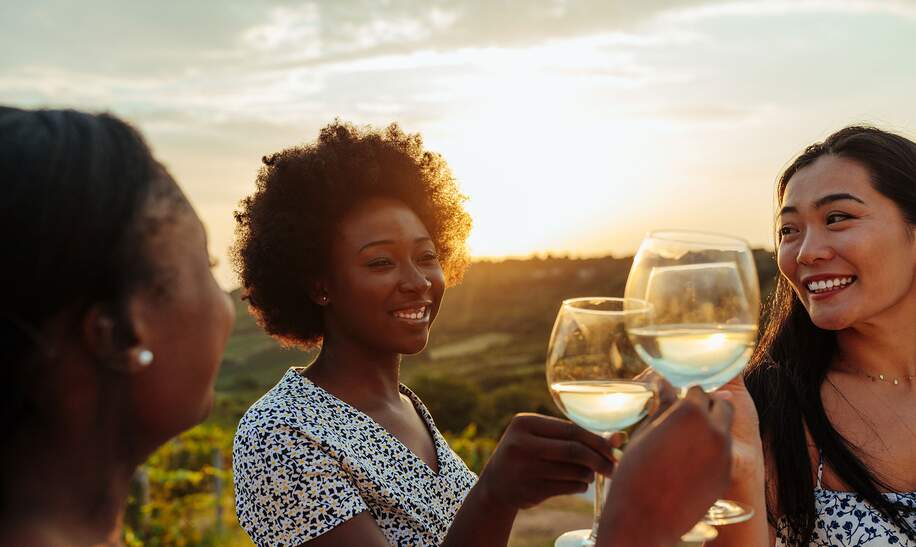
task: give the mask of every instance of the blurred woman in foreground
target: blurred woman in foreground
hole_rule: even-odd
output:
[[[155,160],[138,132],[111,115],[94,115],[66,110],[27,110],[0,108],[0,254],[3,258],[2,283],[5,291],[0,318],[0,370],[4,395],[0,401],[0,437],[5,445],[0,455],[0,546],[120,545],[122,515],[134,469],[166,440],[203,420],[211,408],[215,375],[233,322],[233,308],[211,275],[204,227],[167,170]]]
[[[778,182],[777,255],[780,275],[770,310],[770,320],[744,379],[759,413],[759,438],[755,410],[745,392],[736,388],[735,444],[747,448],[763,445],[758,457],[736,481],[729,496],[756,505],[759,514],[751,524],[725,527],[717,545],[868,546],[916,546],[916,142],[870,127],[848,127],[807,148],[784,172]]]

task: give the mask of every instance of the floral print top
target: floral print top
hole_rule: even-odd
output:
[[[477,478],[448,446],[421,400],[402,384],[399,391],[410,398],[433,437],[439,468],[438,474],[384,428],[365,414],[299,375],[300,369],[289,369],[278,384],[251,407],[242,419],[235,437],[233,453],[236,505],[239,522],[258,546],[297,546],[321,535],[367,510],[391,544],[401,546],[438,546],[444,539],[453,518]]]
[[[809,543],[809,547],[916,547],[916,542],[912,541],[898,528],[886,519],[857,493],[828,490],[822,487],[823,461],[818,464],[817,484],[814,491],[817,516],[812,536]],[[910,514],[908,522],[916,529],[916,491],[907,493],[885,493],[884,496],[890,501],[915,510]],[[790,545],[791,530],[784,519],[780,519],[777,528],[776,547]]]

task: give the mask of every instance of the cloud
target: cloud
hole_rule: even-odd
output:
[[[318,6],[312,2],[294,7],[279,6],[272,9],[266,22],[254,26],[242,32],[241,39],[244,44],[258,51],[273,52],[287,50],[291,50],[297,55],[307,58],[315,58],[321,56],[321,19]]]
[[[736,17],[781,16],[803,14],[835,14],[858,15],[874,14],[916,19],[916,5],[902,0],[741,0],[737,1],[714,2],[702,5],[673,9],[661,15],[662,19],[673,22],[694,22],[713,18]]]

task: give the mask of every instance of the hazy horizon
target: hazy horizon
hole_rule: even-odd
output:
[[[486,1],[348,0],[317,2],[217,0],[126,5],[110,0],[90,0],[80,3],[40,0],[26,5],[0,5],[4,27],[0,44],[9,54],[0,59],[0,102],[24,107],[59,106],[111,111],[136,124],[188,194],[208,228],[221,282],[228,288],[237,285],[225,254],[233,238],[232,210],[250,192],[262,155],[315,139],[321,127],[335,118],[382,127],[395,120],[407,131],[421,133],[428,148],[445,156],[467,196],[475,227],[470,243],[474,257],[523,257],[547,253],[581,256],[630,255],[648,229],[677,228],[724,232],[747,238],[755,247],[772,248],[773,184],[781,169],[807,145],[850,123],[867,123],[916,137],[916,2],[909,0],[710,0],[601,2],[596,0]]]

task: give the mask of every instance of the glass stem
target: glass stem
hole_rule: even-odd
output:
[[[606,489],[608,485],[607,479],[601,473],[596,473],[594,485],[595,492],[594,509],[594,517],[592,529],[588,539],[590,545],[596,544],[600,519],[604,506],[606,498]]]
[[[594,508],[594,516],[592,529],[588,539],[586,545],[595,545],[597,541],[597,537],[601,514],[602,514],[607,495],[607,490],[609,483],[604,475],[596,472],[594,484],[595,493]],[[609,439],[613,434],[603,434],[604,439]]]

